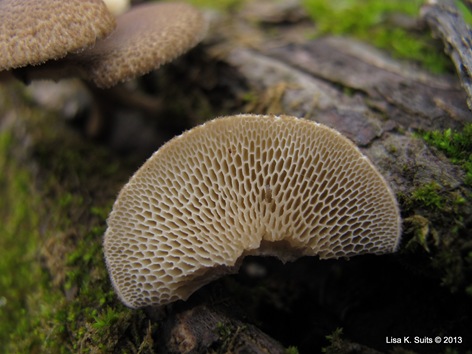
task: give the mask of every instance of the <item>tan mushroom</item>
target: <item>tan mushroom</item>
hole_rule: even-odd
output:
[[[116,15],[114,16],[120,15],[128,10],[130,6],[130,0],[103,0],[106,5],[112,14]]]
[[[99,88],[109,88],[119,83],[142,75],[174,59],[189,50],[201,40],[206,32],[207,22],[199,10],[185,3],[167,3],[161,2],[138,5],[117,17],[117,26],[110,36],[102,40],[94,42],[94,46],[76,53],[72,53],[58,60],[50,60],[40,65],[23,67],[14,70],[13,75],[25,83],[42,79],[58,81],[65,78],[76,77],[92,82]],[[98,113],[91,115],[91,124],[87,123],[87,135],[98,136],[102,132],[104,111],[110,117],[117,107],[128,106],[147,115],[156,116],[161,108],[161,101],[142,92],[121,86],[111,90],[98,90],[90,83],[89,88],[95,98],[93,110]],[[77,28],[85,23],[70,18],[69,12],[82,16],[80,11],[73,6],[77,3],[86,5],[93,1],[99,2],[107,15],[111,16],[102,0],[80,0],[59,2],[62,7],[56,4],[58,0],[48,0],[43,3],[49,6],[55,5],[74,26],[78,37],[83,30]],[[112,11],[118,6],[121,12],[129,1],[121,0],[110,0],[106,2]],[[10,24],[11,32],[6,31],[7,36],[21,36],[22,25],[17,28]],[[24,23],[24,32],[35,32],[34,23]],[[62,33],[55,34],[48,31],[47,38],[61,38]],[[35,45],[41,52],[43,47],[50,44],[41,42]],[[12,53],[12,61],[22,56],[17,53]],[[45,54],[36,64],[46,60],[50,57]],[[18,3],[39,3],[37,2],[20,0]],[[20,61],[22,66],[34,61]],[[0,80],[9,80],[8,76],[0,76]],[[62,17],[45,6],[55,16]],[[4,68],[12,68],[19,65],[9,65]],[[89,22],[86,27],[93,25],[93,21]],[[13,3],[13,0],[7,0],[7,4]],[[43,4],[32,6],[42,8]],[[75,37],[63,31],[70,38]],[[89,21],[87,16],[82,17]]]
[[[79,51],[84,45],[67,46],[59,43],[66,39],[71,43],[78,43],[78,38],[82,38],[87,28],[92,26],[87,22],[75,20],[68,12],[82,14],[74,3],[85,4],[99,2],[107,15],[113,19],[102,0],[79,0],[64,2],[56,0],[48,0],[51,6],[59,2],[64,6],[56,6],[66,14],[62,16],[48,8],[54,15],[52,19],[56,21],[55,17],[66,23],[72,22],[75,26],[69,25],[75,32],[70,34],[60,26],[53,26],[60,32],[41,31],[46,38],[29,45],[27,40],[26,45],[32,47],[24,52],[35,58],[26,61],[15,49],[15,42],[24,37],[22,31],[33,34],[38,31],[34,23],[27,22],[22,26],[16,27],[11,23],[6,25],[10,30],[0,34],[0,49],[4,44],[7,54],[0,58],[7,63],[15,61],[15,65],[5,64],[4,69],[16,68],[30,64],[40,64],[49,59],[64,57],[59,60],[49,61],[42,65],[16,70],[15,75],[26,82],[38,79],[48,79],[57,80],[67,77],[79,77],[92,82],[99,88],[109,88],[119,83],[145,74],[185,53],[203,39],[207,29],[207,22],[199,10],[186,3],[169,3],[163,2],[138,5],[117,17],[115,30],[106,38],[88,43],[92,47]],[[50,42],[50,38],[57,38],[61,51],[56,55],[47,54],[49,47],[56,50],[54,41]],[[83,17],[88,22],[93,14],[91,13]],[[23,0],[17,2],[38,3],[31,0]],[[12,41],[1,40],[10,37],[17,38]],[[3,16],[7,17],[10,12],[5,11]],[[41,8],[43,4],[30,6]],[[9,0],[5,3],[14,3],[14,0]]]
[[[270,255],[288,261],[307,255],[329,258],[349,257],[366,253],[381,254],[395,251],[400,243],[401,221],[395,197],[386,182],[373,165],[349,140],[333,129],[310,121],[289,117],[238,115],[213,120],[191,130],[165,144],[140,168],[120,192],[108,220],[108,228],[104,237],[104,252],[111,279],[119,298],[128,306],[134,308],[152,305],[164,305],[180,299],[186,299],[197,289],[223,274],[236,272],[245,255]]]
[[[62,58],[68,53],[78,51],[86,47],[92,46],[97,40],[109,34],[115,28],[115,20],[105,5],[102,0],[44,0],[40,1],[34,0],[1,0],[0,5],[0,71],[23,67],[27,65],[37,65],[49,60]]]
[[[85,78],[95,83],[98,87],[105,88],[113,86],[120,82],[145,74],[172,60],[186,52],[200,42],[206,32],[206,22],[200,11],[185,3],[169,3],[164,2],[139,5],[132,8],[127,12],[117,18],[117,28],[110,36],[96,44],[93,48],[68,58],[72,65],[79,67]]]

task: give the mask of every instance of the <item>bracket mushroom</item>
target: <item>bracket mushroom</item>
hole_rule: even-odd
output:
[[[174,2],[160,2],[137,5],[116,17],[116,28],[107,32],[108,37],[83,45],[80,41],[84,36],[82,32],[93,25],[83,22],[49,9],[55,15],[51,18],[59,23],[74,23],[74,26],[69,25],[68,31],[77,31],[71,35],[52,21],[46,29],[27,22],[20,26],[11,24],[12,18],[4,27],[9,30],[0,29],[0,50],[5,48],[7,55],[0,55],[0,70],[44,63],[38,66],[29,66],[15,73],[27,82],[37,79],[50,79],[57,80],[66,77],[78,77],[93,82],[98,88],[109,88],[121,82],[143,75],[176,58],[189,50],[202,40],[207,30],[207,22],[201,12],[189,4]],[[73,5],[77,3],[86,5],[90,2],[99,2],[115,25],[115,19],[108,10],[102,0],[93,0],[60,2],[56,0],[47,0],[52,6],[58,2],[67,10],[67,14],[75,11],[80,18],[81,14]],[[14,50],[17,42],[30,43],[22,37],[37,32],[41,34],[37,37],[44,38],[44,41],[31,44],[25,52],[34,54],[33,58],[23,58],[21,52]],[[61,44],[63,37],[76,45],[70,48]],[[52,55],[48,54],[47,48],[61,50],[60,54]],[[2,16],[8,19],[12,12],[4,10]],[[49,39],[57,37],[59,49]],[[18,3],[36,3],[31,0],[22,0]],[[35,8],[41,8],[43,4],[39,5],[30,4]],[[85,19],[92,22],[89,14]],[[3,1],[9,5],[13,0]],[[95,21],[103,21],[98,16]],[[18,6],[11,5],[15,10]],[[35,53],[42,53],[41,57]],[[9,61],[17,63],[13,65]]]
[[[129,107],[148,116],[157,116],[163,101],[134,88],[119,86],[111,90],[100,90],[111,88],[120,83],[143,75],[180,56],[198,44],[206,34],[208,24],[202,12],[187,3],[171,2],[148,3],[134,6],[115,17],[109,12],[117,6],[119,11],[128,5],[126,1],[108,1],[109,11],[102,0],[73,0],[67,1],[49,0],[39,3],[32,0],[0,0],[0,80],[9,79],[13,76],[26,83],[42,79],[58,81],[65,78],[77,77],[88,82],[87,89],[93,96],[91,113],[87,119],[85,131],[88,136],[99,137],[103,132],[105,117],[113,117],[118,108]],[[111,27],[99,35],[86,30],[93,29],[97,22],[101,27],[108,23]],[[2,75],[1,70],[12,70]],[[95,4],[100,10],[94,9]]]
[[[51,59],[60,59],[69,53],[82,50],[95,44],[97,40],[106,36],[115,28],[115,19],[102,0],[46,0],[42,1],[30,0],[1,0],[0,5],[0,71],[13,69],[31,65],[39,65]]]
[[[150,3],[132,7],[129,11],[117,17],[117,28],[111,35],[88,50],[66,58],[66,60],[70,65],[78,67],[84,78],[93,82],[97,87],[107,88],[129,79],[143,75],[169,62],[188,51],[201,41],[206,33],[207,25],[203,15],[193,7],[185,3],[160,2],[162,3]]]
[[[307,120],[286,116],[237,115],[213,120],[194,128],[171,140],[154,153],[121,190],[108,219],[108,227],[104,236],[104,250],[107,267],[115,290],[121,300],[129,307],[161,306],[180,299],[186,299],[199,288],[224,274],[237,272],[243,258],[248,255],[272,255],[286,262],[305,256],[318,256],[322,259],[348,257],[366,253],[381,254],[396,251],[401,233],[401,220],[395,196],[380,173],[352,142],[333,129]]]

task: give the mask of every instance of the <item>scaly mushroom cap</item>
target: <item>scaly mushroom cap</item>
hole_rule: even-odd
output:
[[[117,18],[117,28],[111,35],[104,40],[97,43],[95,47],[71,58],[79,66],[83,68],[82,72],[87,72],[88,79],[94,82],[98,87],[105,88],[110,87],[118,83],[147,73],[170,61],[184,53],[196,45],[203,37],[206,31],[206,22],[200,12],[190,5],[183,3],[152,3],[133,7],[127,12]]]
[[[292,260],[304,255],[317,255],[321,258],[339,258],[368,253],[379,254],[395,251],[399,243],[401,227],[399,212],[394,195],[383,178],[369,160],[349,140],[333,129],[310,121],[290,117],[241,115],[216,119],[174,138],[159,149],[136,173],[121,191],[110,215],[104,241],[104,251],[109,272],[116,291],[126,305],[134,308],[152,305],[163,305],[179,299],[186,299],[197,289],[224,273],[236,271],[245,255],[274,255],[285,261]]]
[[[115,19],[101,0],[1,0],[0,5],[0,71],[31,65],[40,64],[48,60],[62,58],[68,53],[93,45],[97,39],[105,37],[115,28]]]

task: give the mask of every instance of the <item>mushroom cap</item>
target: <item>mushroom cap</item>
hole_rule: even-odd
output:
[[[121,14],[128,10],[130,6],[130,0],[103,0],[110,12],[116,16]]]
[[[134,308],[152,305],[163,305],[179,299],[187,299],[194,291],[222,274],[236,271],[245,255],[273,255],[285,261],[308,255],[318,255],[321,259],[345,257],[368,253],[381,254],[396,251],[401,233],[401,220],[395,197],[383,177],[354,144],[335,130],[314,122],[293,117],[239,115],[216,119],[197,127],[166,143],[140,168],[120,192],[108,220],[108,227],[104,237],[104,250],[107,265],[116,293],[127,306]]]
[[[169,3],[161,2],[135,6],[117,18],[117,28],[109,37],[97,43],[94,47],[75,56],[71,59],[87,73],[87,78],[95,83],[98,87],[105,88],[110,87],[118,83],[147,73],[151,71],[181,55],[196,45],[203,37],[206,32],[207,25],[203,15],[191,5],[183,3]]]
[[[115,20],[113,16],[108,10],[102,0],[44,0],[40,1],[34,0],[1,0],[0,5],[0,70],[7,70],[28,65],[37,65],[51,59],[63,58],[67,53],[76,51],[94,44],[97,39],[105,37],[115,28]]]

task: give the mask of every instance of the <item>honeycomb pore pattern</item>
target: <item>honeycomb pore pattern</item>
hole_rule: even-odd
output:
[[[310,121],[289,117],[239,115],[216,119],[176,137],[160,148],[135,174],[121,191],[110,215],[104,241],[105,257],[113,284],[121,300],[127,305],[134,308],[152,305],[163,305],[179,299],[186,299],[197,289],[224,273],[237,271],[241,259],[246,255],[274,255],[285,261],[305,255],[317,255],[321,258],[336,258],[368,253],[379,254],[395,251],[400,235],[400,217],[395,197],[385,181],[372,164],[349,140],[334,130]]]

